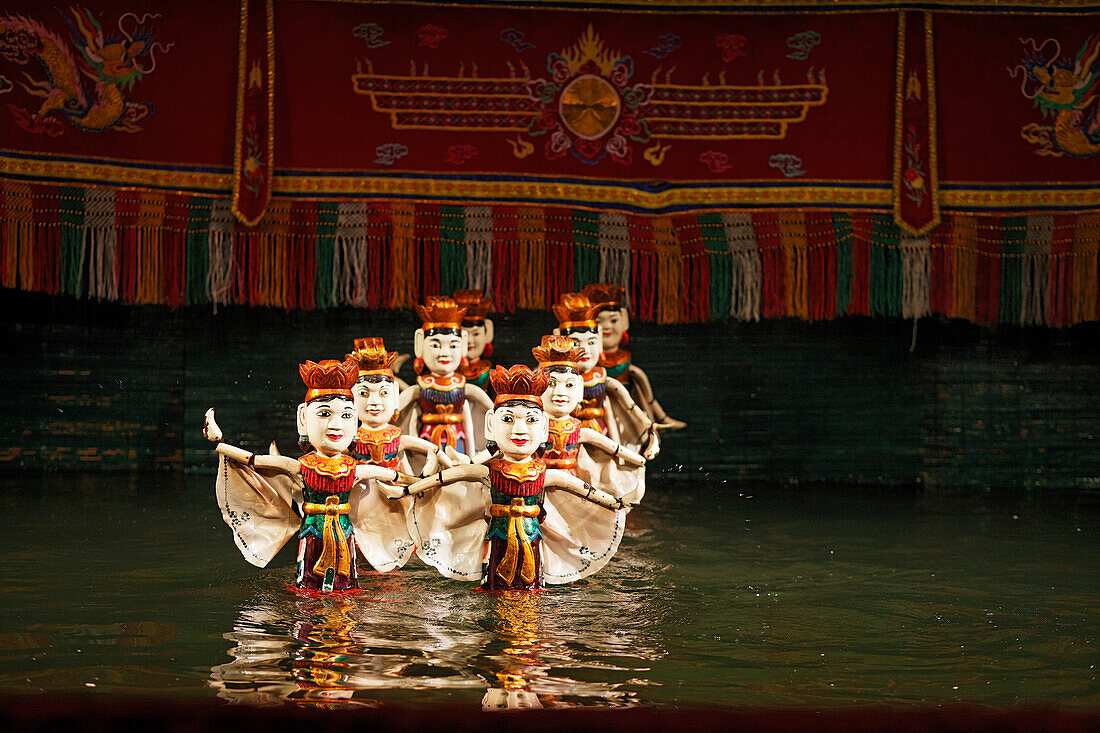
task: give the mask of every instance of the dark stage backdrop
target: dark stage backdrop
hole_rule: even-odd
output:
[[[923,489],[927,497],[979,503],[983,497],[1100,497],[1100,461],[1096,416],[1100,410],[1100,333],[1095,323],[1064,330],[1011,328],[994,332],[957,321],[921,320],[914,337],[912,324],[893,319],[852,318],[818,324],[779,318],[752,324],[633,325],[630,348],[669,413],[689,423],[685,430],[666,434],[661,456],[649,467],[657,484],[687,486],[701,474],[739,491],[815,482]],[[262,452],[273,439],[284,453],[295,455],[294,409],[305,394],[296,368],[301,361],[343,357],[358,336],[383,336],[388,349],[409,352],[417,319],[411,312],[342,308],[312,311],[230,306],[213,313],[211,307],[124,306],[0,290],[1,334],[6,354],[0,416],[0,473],[29,470],[149,470],[214,472],[217,458],[200,433],[205,409],[214,406],[228,441]],[[549,312],[527,311],[497,317],[494,362],[535,364],[530,350],[556,323]]]
[[[1096,277],[1100,232],[1100,4],[1078,0],[912,3],[719,0],[656,2],[442,4],[319,0],[96,0],[70,5],[10,0],[0,28],[0,286],[132,303],[220,302],[310,309],[335,305],[406,308],[431,294],[469,287],[488,291],[501,311],[547,308],[559,294],[598,280],[624,285],[636,320],[668,323],[789,316],[816,321],[845,315],[950,316],[981,324],[1069,325],[1100,319]]]

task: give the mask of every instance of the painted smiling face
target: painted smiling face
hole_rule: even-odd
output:
[[[417,355],[422,359],[425,366],[434,376],[446,376],[456,371],[467,350],[465,337],[460,333],[446,331],[432,333],[424,336]]]
[[[579,330],[568,334],[571,341],[577,346],[583,349],[585,353],[584,359],[577,362],[581,370],[586,372],[597,366],[600,355],[604,352],[600,333],[595,330]]]
[[[522,460],[533,454],[548,437],[548,422],[546,414],[542,409],[528,402],[509,402],[496,408],[486,414],[486,437],[496,443],[501,452],[508,458],[515,460]]]
[[[572,412],[580,402],[583,396],[583,379],[577,374],[571,370],[553,370],[548,373],[549,385],[542,398],[546,412],[556,418],[564,417]]]
[[[376,429],[386,425],[398,407],[399,392],[395,383],[392,379],[379,376],[361,377],[353,390],[358,418],[365,425]]]
[[[602,339],[602,347],[604,351],[613,351],[619,348],[623,335],[629,329],[629,320],[625,308],[616,310],[602,310],[596,317]]]
[[[481,323],[464,327],[463,331],[466,337],[467,346],[466,355],[467,359],[471,362],[481,358],[486,346],[493,341],[493,330],[492,321],[486,320]]]
[[[332,455],[346,451],[356,434],[358,421],[354,403],[345,397],[334,396],[318,398],[298,406],[297,425],[299,432],[306,435],[311,445],[321,453]]]

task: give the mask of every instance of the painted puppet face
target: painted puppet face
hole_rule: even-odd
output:
[[[541,444],[547,440],[548,432],[548,422],[546,414],[542,409],[527,403],[504,404],[486,414],[486,437],[495,442],[505,456],[514,460],[522,460],[533,454]]]
[[[421,357],[427,369],[436,376],[444,376],[455,372],[466,352],[466,341],[462,335],[451,333],[438,333],[425,337]]]
[[[381,381],[368,381],[364,377],[356,385],[354,389],[355,404],[359,419],[363,424],[373,428],[379,428],[387,423],[397,408],[399,395],[398,388],[393,380],[383,378]]]
[[[487,344],[492,341],[491,321],[485,321],[484,323],[467,327],[464,330],[467,345],[466,354],[467,359],[472,362],[480,358]]]
[[[549,385],[542,398],[546,412],[556,418],[564,417],[573,411],[580,402],[583,396],[583,379],[577,374],[571,371],[565,372],[554,371],[549,373]]]
[[[629,322],[624,309],[601,311],[596,318],[602,338],[602,347],[604,351],[613,351],[618,349],[624,332],[629,328]]]
[[[319,398],[298,406],[298,430],[308,436],[311,445],[321,453],[334,454],[346,451],[356,434],[358,421],[354,403],[344,397]]]
[[[583,371],[590,370],[597,365],[600,356],[603,352],[603,347],[600,333],[593,331],[578,331],[570,334],[569,337],[574,344],[584,349],[585,353],[584,360],[577,363]]]

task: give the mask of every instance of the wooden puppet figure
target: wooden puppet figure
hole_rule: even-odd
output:
[[[631,446],[646,446],[647,459],[657,454],[657,444],[652,421],[634,402],[624,386],[615,379],[608,380],[606,369],[597,363],[603,352],[600,332],[596,319],[598,309],[583,293],[564,293],[553,307],[560,324],[554,333],[569,337],[575,345],[584,350],[584,357],[577,362],[583,379],[583,396],[573,415],[581,420],[581,425],[607,435],[613,442]]]
[[[644,472],[645,458],[634,451],[613,441],[602,433],[581,425],[581,420],[571,414],[583,396],[583,383],[578,362],[584,358],[584,351],[564,335],[543,336],[541,345],[531,350],[538,362],[538,370],[547,376],[548,386],[543,396],[543,404],[549,420],[549,435],[543,459],[547,466],[568,472],[602,488],[617,497],[632,493],[640,500],[644,491]]]
[[[454,300],[458,306],[466,310],[461,325],[467,341],[466,360],[460,370],[468,384],[472,384],[489,393],[491,389],[489,382],[489,372],[492,367],[491,357],[493,353],[494,323],[488,317],[488,313],[492,306],[492,300],[484,297],[481,290],[457,290],[454,294]]]
[[[624,290],[621,286],[607,283],[597,283],[586,286],[582,291],[599,310],[596,316],[602,340],[602,353],[599,360],[600,366],[604,367],[608,376],[623,383],[636,403],[642,408],[659,429],[682,429],[686,424],[668,416],[654,397],[648,377],[640,368],[632,364],[630,352],[624,348],[628,342],[629,317],[627,309],[623,304]]]
[[[398,354],[386,351],[382,338],[355,339],[355,350],[346,357],[358,364],[358,375],[353,392],[360,426],[348,451],[358,462],[396,470],[405,473],[434,473],[441,462],[447,468],[452,462],[431,443],[418,437],[402,434],[401,429],[390,422],[398,406],[399,392],[391,367]],[[406,515],[412,500],[390,501],[377,492],[370,492],[356,506],[358,512],[363,515],[361,523],[352,515],[352,522],[371,528],[369,532],[360,532],[360,549],[377,571],[384,572],[403,566],[413,553],[414,543],[407,530]]]
[[[483,390],[468,383],[458,370],[466,352],[466,341],[460,324],[465,313],[450,297],[430,296],[426,305],[416,307],[423,324],[415,333],[414,349],[416,357],[417,382],[402,393],[400,400],[402,432],[419,436],[441,449],[448,446],[458,453],[473,456],[479,447],[473,428],[473,410],[470,403],[482,413],[493,405]]]
[[[297,529],[299,541],[296,588],[305,591],[333,592],[357,590],[356,533],[348,516],[361,497],[366,482],[379,480],[409,482],[396,469],[359,463],[346,452],[356,434],[357,418],[352,393],[359,366],[353,361],[329,360],[300,364],[299,372],[308,389],[304,401],[297,408],[297,428],[311,450],[297,460],[281,455],[257,455],[222,442],[222,434],[210,409],[205,416],[204,435],[216,445],[220,456],[217,495],[223,518],[233,531],[237,545],[247,561],[264,568]],[[292,506],[299,503],[302,517],[300,523]],[[373,483],[365,488],[374,491]]]
[[[549,469],[537,454],[548,435],[548,419],[541,402],[549,380],[546,375],[519,364],[509,369],[494,367],[490,377],[497,396],[485,420],[485,431],[495,455],[484,463],[458,466],[421,480],[403,490],[387,486],[391,496],[417,495],[410,517],[410,531],[418,540],[418,554],[447,577],[481,581],[486,590],[535,590],[547,584],[571,582],[598,570],[613,556],[622,535],[626,509],[636,503],[633,495],[618,499],[561,470]],[[479,481],[488,485],[490,499],[487,507]],[[591,503],[609,510],[592,516]],[[488,542],[488,563],[482,568]],[[558,505],[566,496],[576,500]],[[487,528],[482,517],[490,516]]]

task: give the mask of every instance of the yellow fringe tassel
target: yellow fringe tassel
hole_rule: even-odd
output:
[[[517,210],[517,250],[519,265],[517,284],[517,306],[522,309],[544,309],[548,307],[546,302],[545,265],[545,224],[544,213],[541,208],[526,207]]]
[[[653,230],[657,256],[657,283],[656,316],[658,323],[665,324],[680,322],[680,301],[682,282],[682,253],[670,217],[656,217],[653,222]]]
[[[800,212],[790,212],[779,215],[778,226],[781,244],[784,251],[786,262],[786,315],[809,319],[807,236],[804,215]]]
[[[1076,224],[1074,248],[1073,290],[1074,296],[1070,323],[1078,323],[1097,319],[1097,268],[1098,264],[1097,253],[1098,246],[1097,229],[1100,225],[1100,213],[1093,212],[1079,215]]]
[[[415,205],[408,203],[397,203],[393,205],[392,214],[393,278],[393,291],[392,308],[411,308],[417,305],[417,295],[415,291],[415,250],[414,227]]]
[[[953,293],[954,313],[949,315],[971,321],[975,321],[975,295],[977,279],[977,240],[978,235],[977,220],[971,217],[955,217],[952,240],[955,244],[955,264],[953,282]]]

